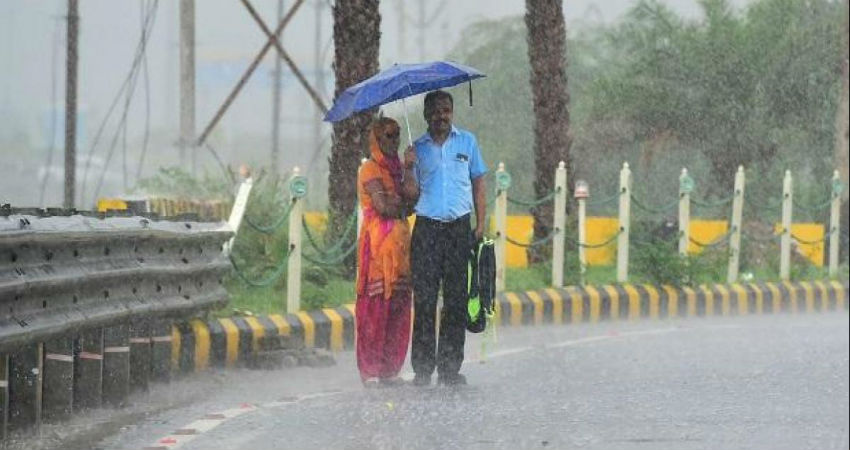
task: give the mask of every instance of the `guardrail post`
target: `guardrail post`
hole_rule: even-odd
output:
[[[303,210],[303,204],[299,195],[292,190],[294,180],[301,178],[299,168],[295,166],[290,182],[290,194],[292,205],[288,222],[289,227],[288,232],[289,246],[287,278],[287,313],[295,313],[300,311],[301,271],[302,220]]]
[[[729,238],[729,249],[730,251],[727,272],[727,283],[735,283],[738,278],[740,258],[740,247],[742,220],[742,214],[744,197],[745,181],[745,174],[743,166],[739,166],[735,177],[734,186],[734,192],[731,223],[731,228]]]
[[[103,366],[103,329],[98,329],[82,332],[78,339],[78,352],[74,366],[74,410],[97,408],[101,406],[102,400]]]
[[[253,182],[252,178],[248,177],[243,181],[239,187],[230,216],[227,223],[229,227],[234,233],[233,237],[225,244],[224,249],[225,255],[229,255],[231,250],[246,210],[251,190],[252,190]]]
[[[836,276],[838,272],[840,249],[840,225],[841,203],[841,195],[843,190],[843,186],[841,182],[839,172],[836,170],[833,175],[832,182],[832,192],[829,235],[829,266],[828,273],[830,277]]]
[[[147,319],[136,319],[130,322],[130,384],[131,390],[136,390],[147,391],[148,387],[151,370],[151,332],[150,321]]]
[[[678,251],[681,257],[687,257],[690,237],[689,229],[690,225],[690,195],[693,190],[694,184],[693,180],[689,175],[687,169],[683,167],[679,180],[679,194],[678,217],[679,232]]]
[[[102,391],[103,395],[103,403],[112,406],[123,406],[129,392],[130,359],[129,354],[130,350],[129,343],[129,325],[123,324],[104,329],[103,381]]]
[[[8,424],[10,429],[18,430],[39,427],[41,423],[43,360],[43,344],[32,344],[25,346],[17,352],[9,356],[9,411]]]
[[[169,320],[161,319],[156,319],[151,324],[151,380],[156,381],[170,381],[171,377],[172,341],[172,325]]]
[[[560,161],[558,167],[555,172],[555,187],[553,231],[555,234],[553,238],[552,273],[552,286],[558,288],[563,286],[563,276],[565,252],[565,238],[567,189],[567,175],[564,161]]]
[[[786,170],[783,182],[782,215],[782,231],[780,247],[780,278],[787,281],[790,277],[790,259],[792,232],[793,192],[793,179],[790,170]]]
[[[586,182],[580,180],[576,182],[575,195],[578,202],[578,250],[580,279],[579,281],[582,286],[585,285],[585,278],[587,267],[586,249],[585,246],[587,242],[586,215],[586,199],[589,198],[589,188]]]
[[[627,282],[628,278],[629,239],[630,221],[631,172],[628,163],[624,162],[620,175],[619,223],[619,230],[617,250],[617,281],[621,283]]]
[[[495,235],[496,271],[496,291],[500,292],[505,290],[506,241],[507,233],[507,191],[510,185],[510,176],[506,170],[503,162],[499,162],[497,172],[496,170],[497,190],[494,209],[494,217],[496,225]]]
[[[9,356],[6,354],[0,354],[0,441],[5,441],[7,433],[9,406]]]
[[[74,354],[74,343],[72,338],[59,338],[45,343],[44,348],[43,403],[42,408],[44,420],[53,422],[70,417],[73,409]]]

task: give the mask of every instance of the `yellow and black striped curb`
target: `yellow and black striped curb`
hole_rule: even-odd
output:
[[[354,304],[286,315],[274,314],[263,316],[222,318],[206,321],[198,319],[175,325],[172,331],[172,368],[176,370],[202,370],[211,366],[232,367],[245,364],[261,350],[262,340],[284,336],[302,344],[308,348],[323,348],[335,351],[340,351],[354,348]]]
[[[497,319],[499,324],[516,326],[521,325],[583,323],[604,320],[630,320],[784,313],[808,313],[848,309],[848,282],[824,281],[807,282],[752,283],[703,285],[697,287],[633,284],[574,287],[499,294],[497,305]]]
[[[496,300],[496,320],[499,325],[515,326],[549,324],[570,324],[608,320],[631,320],[786,313],[812,313],[847,309],[850,302],[850,283],[833,281],[752,283],[703,285],[697,287],[633,284],[554,288],[531,291],[500,293]],[[223,318],[206,321],[197,319],[174,326],[172,333],[172,367],[181,370],[202,370],[210,366],[231,367],[246,363],[259,351],[262,339],[285,336],[310,348],[323,348],[335,351],[354,349],[355,337],[354,304],[339,307],[284,315],[274,314],[267,316]]]

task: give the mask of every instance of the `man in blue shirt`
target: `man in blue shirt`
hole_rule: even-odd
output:
[[[453,100],[449,92],[435,91],[426,95],[424,103],[424,116],[429,130],[405,153],[405,164],[413,169],[418,182],[419,194],[415,207],[416,217],[411,246],[411,266],[414,294],[414,321],[411,359],[415,374],[414,385],[429,386],[433,370],[437,370],[439,383],[450,385],[466,384],[466,378],[459,373],[463,361],[468,297],[467,270],[468,258],[474,241],[483,237],[486,209],[484,176],[487,170],[474,134],[453,126]],[[443,306],[440,319],[439,341],[435,342],[435,322],[438,294],[442,284]],[[476,220],[472,231],[470,216],[474,209]]]

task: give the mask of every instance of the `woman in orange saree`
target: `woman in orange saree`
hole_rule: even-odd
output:
[[[412,294],[409,259],[410,251],[410,232],[406,217],[411,214],[418,194],[412,169],[413,157],[403,165],[398,156],[399,126],[393,119],[381,118],[373,124],[369,137],[370,157],[361,167],[358,177],[358,190],[363,217],[359,239],[356,314],[356,350],[358,367],[364,386],[393,385],[402,381],[397,377],[407,355],[411,326],[411,300]]]

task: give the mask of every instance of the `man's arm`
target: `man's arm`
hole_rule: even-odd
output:
[[[476,219],[475,235],[476,239],[481,239],[483,236],[485,228],[486,216],[486,194],[485,177],[482,175],[472,180],[473,196]]]
[[[476,239],[481,239],[484,233],[486,222],[486,196],[485,177],[487,170],[486,164],[484,162],[476,139],[473,134],[471,140],[470,177],[472,181],[473,199],[476,218],[476,222],[475,235]]]

